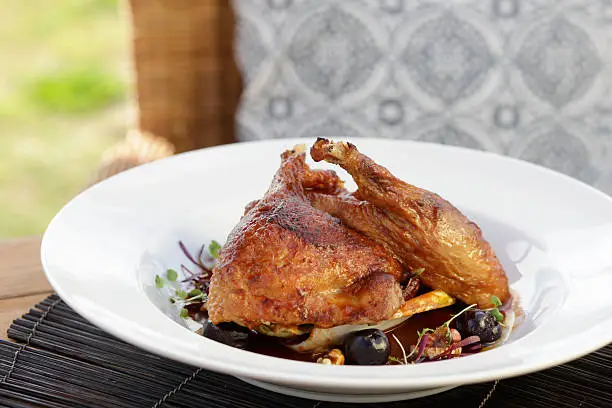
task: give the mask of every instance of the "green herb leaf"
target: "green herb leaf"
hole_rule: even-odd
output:
[[[388,362],[392,362],[402,364],[402,365],[405,364],[404,361],[393,356],[391,356],[388,358]]]
[[[218,258],[219,252],[222,247],[221,246],[217,241],[213,240],[212,240],[210,244],[208,249],[211,256],[216,259]]]
[[[175,291],[175,295],[180,298],[183,299],[185,299],[187,297],[187,293],[182,289],[178,289]]]
[[[198,296],[201,296],[203,292],[199,289],[198,290],[197,288],[192,290],[188,293],[188,297],[190,298]]]
[[[189,316],[188,310],[186,308],[182,308],[180,312],[179,316],[184,319],[188,318]]]
[[[171,304],[173,304],[177,301],[172,297],[168,297],[170,298],[168,299]]]
[[[420,331],[417,330],[417,334],[419,339],[423,337],[425,333],[434,332],[434,330],[429,328],[424,328]]]
[[[158,289],[160,289],[164,287],[165,283],[164,279],[158,275],[156,275],[155,278],[155,284]]]
[[[174,282],[176,281],[178,277],[178,273],[174,270],[172,269],[168,269],[166,273],[166,276],[169,282]]]
[[[503,322],[504,318],[503,314],[496,308],[490,310],[491,315],[499,322]]]
[[[186,300],[185,298],[185,304],[192,304],[197,303],[206,302],[207,298],[206,294],[202,292],[200,292],[200,294],[190,297],[189,296]]]
[[[412,271],[414,277],[418,277],[419,276],[425,271],[425,268],[418,268]]]
[[[500,300],[497,296],[493,295],[490,299],[491,303],[492,303],[497,307],[502,306],[502,302]]]

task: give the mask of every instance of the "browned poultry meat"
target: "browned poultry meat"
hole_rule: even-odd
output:
[[[344,225],[340,220],[312,206],[305,194],[305,188],[332,193],[342,190],[342,183],[332,172],[311,171],[305,163],[305,154],[294,150],[282,154],[282,163],[264,197],[248,206],[245,214],[230,234],[221,252],[212,277],[207,307],[210,319],[215,323],[231,321],[253,329],[278,325],[289,328],[305,324],[326,328],[344,324],[372,323],[388,319],[399,309],[403,301],[399,280],[403,270],[399,262],[381,245]]]
[[[446,200],[433,193],[406,183],[393,176],[389,171],[358,151],[354,145],[344,142],[331,142],[325,139],[318,139],[310,151],[315,162],[323,160],[338,164],[352,176],[359,189],[352,195],[345,191],[338,194],[330,194],[314,191],[309,193],[313,205],[341,219],[348,225],[385,246],[410,270],[424,268],[420,278],[425,285],[444,291],[469,304],[476,303],[481,307],[491,307],[491,296],[496,295],[503,302],[509,298],[508,282],[501,264],[487,241],[483,238],[480,228]],[[330,180],[330,186],[334,186],[334,181]]]

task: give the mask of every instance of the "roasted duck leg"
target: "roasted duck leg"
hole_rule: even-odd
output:
[[[232,322],[265,332],[280,327],[289,332],[304,325],[326,328],[346,324],[374,323],[392,318],[404,301],[400,284],[403,269],[398,261],[381,245],[344,225],[340,220],[312,206],[305,193],[304,184],[313,191],[332,193],[342,190],[342,183],[333,172],[311,171],[305,163],[305,153],[293,150],[283,153],[281,166],[263,198],[248,205],[245,214],[230,234],[219,255],[218,262],[213,271],[207,306],[209,316],[213,323]]]
[[[388,248],[407,268],[413,271],[423,268],[420,278],[425,285],[445,292],[469,304],[476,303],[483,308],[492,307],[491,296],[495,295],[504,303],[510,296],[506,275],[490,244],[483,238],[480,228],[446,200],[433,193],[406,183],[393,176],[389,171],[358,151],[354,145],[344,142],[331,142],[325,139],[318,139],[311,149],[311,156],[316,161],[323,160],[338,164],[352,176],[359,189],[352,195],[345,192],[335,194],[313,191],[309,193],[312,204],[317,208],[339,218],[348,225]]]

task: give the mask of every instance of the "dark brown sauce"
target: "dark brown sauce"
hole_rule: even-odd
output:
[[[419,314],[410,318],[400,325],[390,330],[386,331],[391,345],[391,356],[403,361],[403,354],[400,347],[391,334],[394,334],[403,345],[407,353],[409,353],[410,346],[416,344],[418,337],[417,332],[425,328],[435,329],[451,318],[451,314],[459,312],[460,307],[454,306]],[[249,351],[270,356],[308,362],[315,362],[319,356],[308,353],[299,353],[283,345],[279,340],[265,336],[259,335],[254,337],[250,344]]]
[[[403,354],[399,345],[393,335],[399,340],[407,353],[410,353],[410,346],[415,345],[418,339],[418,332],[426,328],[435,329],[440,326],[451,318],[453,314],[461,310],[454,306],[418,314],[408,319],[400,325],[385,332],[388,336],[391,347],[391,356],[403,361]]]
[[[386,331],[391,347],[391,351],[390,356],[403,361],[403,353],[397,339],[401,343],[407,354],[410,353],[410,347],[416,344],[418,337],[418,332],[423,330],[424,328],[435,329],[440,326],[451,318],[453,314],[460,312],[466,306],[460,303],[452,306],[423,313],[418,314],[413,316],[400,325]],[[297,352],[283,344],[283,340],[263,335],[253,335],[249,342],[248,351],[269,356],[300,361],[311,362],[315,362],[322,354],[303,353]],[[192,319],[199,321],[208,317],[199,313],[199,306],[193,305],[187,308]],[[335,347],[342,349],[341,344]]]
[[[280,340],[262,335],[256,335],[251,339],[248,351],[254,352],[270,356],[300,361],[312,362],[316,362],[318,356],[311,353],[299,353],[282,344]]]

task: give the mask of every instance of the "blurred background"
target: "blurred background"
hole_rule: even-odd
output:
[[[129,73],[128,26],[122,16],[122,9],[116,0],[19,0],[3,2],[0,23],[0,239],[41,233],[56,212],[86,185],[94,170],[99,166],[102,152],[124,136],[130,111],[126,96]]]
[[[425,141],[489,151],[530,161],[570,175],[611,195],[612,184],[612,0],[116,0],[17,0],[3,4],[0,26],[0,239],[41,234],[53,215],[84,187],[125,169],[183,151],[225,143],[283,137],[362,136]]]

